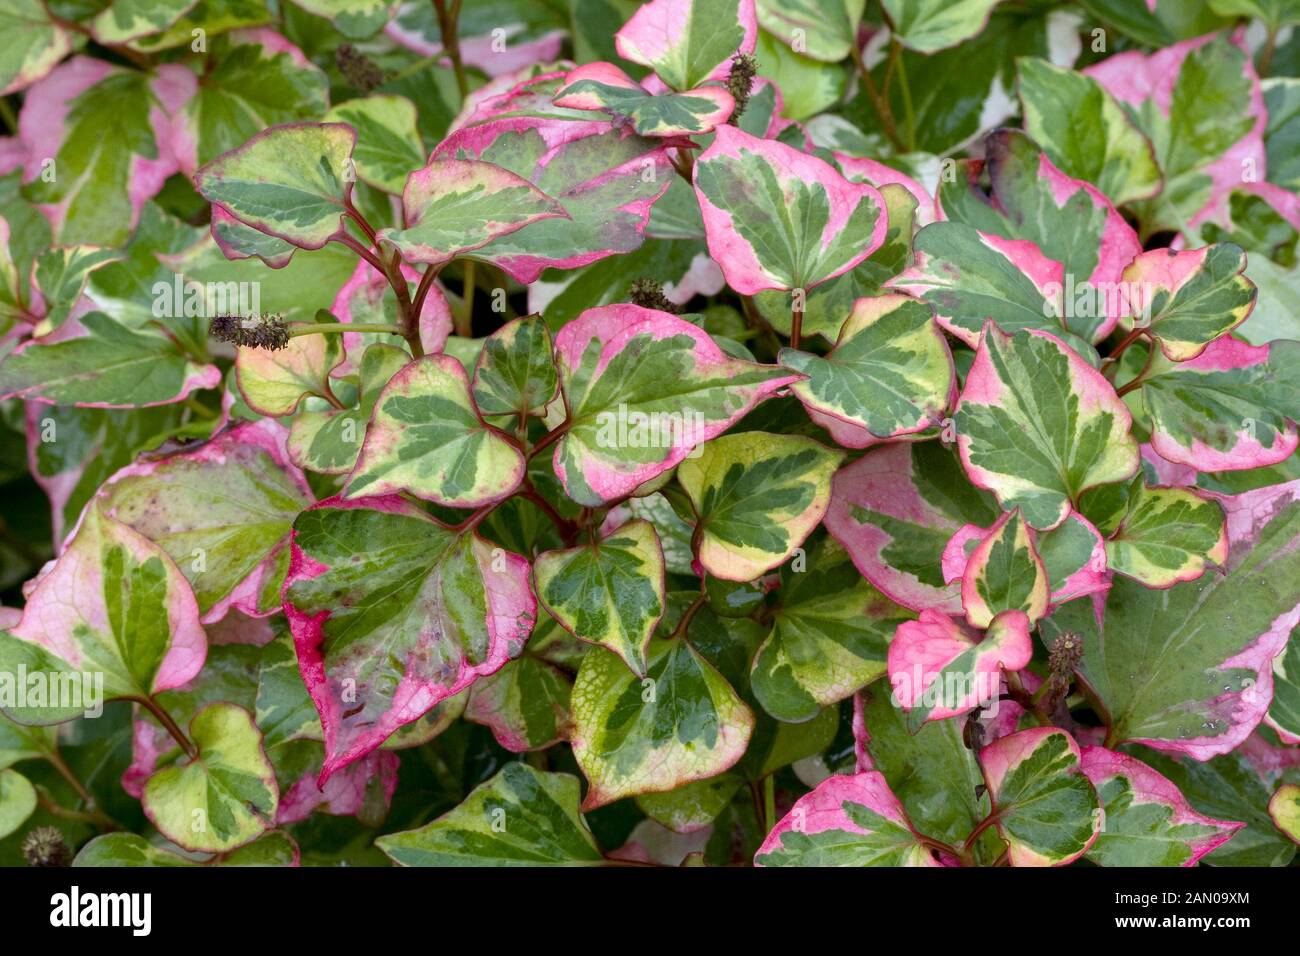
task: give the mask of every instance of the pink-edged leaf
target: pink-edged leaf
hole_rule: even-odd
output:
[[[1226,515],[1229,547],[1225,574],[1208,574],[1163,590],[1153,590],[1125,576],[1117,576],[1107,598],[1092,608],[1080,601],[1062,606],[1039,625],[1046,643],[1066,632],[1082,635],[1084,653],[1079,671],[1110,714],[1113,741],[1136,741],[1203,760],[1231,751],[1246,739],[1267,712],[1273,691],[1273,660],[1284,650],[1290,632],[1300,620],[1300,601],[1294,583],[1300,579],[1300,480],[1219,499]]]
[[[313,396],[325,399],[333,394],[329,384],[330,376],[344,361],[342,336],[333,334],[293,336],[283,349],[269,349],[239,346],[237,350],[236,367],[238,388],[249,408],[261,415],[276,418],[293,414],[304,397]]]
[[[1036,532],[1026,524],[1017,509],[1003,515],[976,546],[964,570],[962,582],[962,599],[968,622],[978,628],[989,627],[996,616],[1004,611],[1017,610],[1025,613],[1031,626],[1046,613],[1049,596],[1049,581],[1046,568],[1038,550]]]
[[[287,826],[305,819],[317,811],[336,816],[356,816],[362,819],[385,816],[397,786],[400,758],[390,750],[373,751],[332,776],[321,786],[317,781],[320,757],[320,747],[306,742],[288,745],[314,754],[313,765],[286,786],[282,786],[276,821],[277,826]],[[273,753],[279,771],[277,754]]]
[[[319,782],[376,748],[395,731],[519,655],[536,619],[536,602],[529,585],[528,561],[521,556],[494,548],[472,531],[461,533],[434,520],[421,509],[395,496],[351,500],[329,499],[302,513],[294,524],[291,567],[282,592],[303,676],[321,719],[327,751]]]
[[[1087,488],[1133,477],[1139,466],[1138,446],[1130,431],[1133,417],[1110,383],[1058,337],[1036,329],[1006,335],[990,321],[986,326],[954,415],[961,458],[971,482],[993,491],[1005,509],[1019,507],[1031,526],[1045,530],[1061,524]]]
[[[796,802],[789,813],[776,824],[757,851],[754,862],[758,866],[943,866],[915,833],[905,811],[880,772],[868,771],[849,776],[832,775]]]
[[[694,178],[710,253],[721,267],[729,285],[744,296],[771,289],[806,290],[846,272],[863,261],[884,242],[887,230],[886,202],[874,186],[849,181],[827,162],[775,141],[756,138],[733,126],[720,126],[711,145],[696,160]]]
[[[69,245],[91,243],[114,248],[127,242],[146,202],[160,191],[166,179],[183,168],[173,132],[181,108],[193,97],[197,84],[193,71],[181,64],[162,64],[150,73],[117,67],[105,61],[79,55],[65,62],[26,91],[19,121],[19,137],[25,147],[24,193],[49,219],[58,242]]]
[[[1102,821],[1096,792],[1082,770],[1080,748],[1068,732],[1055,727],[1037,727],[1000,738],[981,750],[979,757],[988,790],[998,813],[995,825],[1000,836],[1007,842],[1008,862],[1017,867],[1063,866],[1079,858],[1095,843]]]
[[[900,623],[888,651],[888,671],[895,701],[906,711],[909,728],[915,729],[925,722],[961,715],[997,697],[1000,692],[1002,671],[1018,671],[1028,664],[1033,652],[1029,618],[1020,610],[1007,610],[994,617],[984,635],[938,611],[924,609],[917,620]]]
[[[87,695],[74,706],[7,706],[8,715],[24,723],[53,723],[94,710],[93,694],[101,701],[144,696],[185,684],[202,668],[208,645],[194,596],[179,568],[163,550],[132,529],[90,507],[63,555],[46,567],[30,587],[20,622],[0,635],[0,668],[9,673],[44,671],[67,675],[68,685]]]
[[[1300,442],[1295,421],[1300,418],[1300,344],[1285,339],[1255,347],[1226,335],[1212,343],[1194,359],[1176,363],[1156,354],[1142,388],[1143,400],[1152,422],[1151,445],[1163,459],[1204,471],[1229,471],[1258,468],[1283,462],[1293,454]]]
[[[1279,787],[1268,803],[1268,812],[1277,828],[1293,842],[1300,845],[1300,785],[1289,783]]]
[[[1108,566],[1113,570],[1133,577],[1150,587],[1162,588],[1198,577],[1210,567],[1222,566],[1228,555],[1229,543],[1222,509],[1217,502],[1188,489],[1151,487],[1140,481],[1130,492],[1126,513],[1106,544]]]
[[[534,283],[546,268],[573,269],[641,246],[652,205],[665,193],[674,174],[666,148],[660,143],[614,127],[607,121],[570,120],[543,116],[506,115],[455,131],[434,150],[433,159],[477,160],[496,164],[523,178],[560,203],[569,217],[538,220],[475,251],[472,257],[497,265],[522,284]]]
[[[163,457],[146,458],[115,473],[100,491],[97,500],[104,511],[154,542],[174,559],[193,587],[206,622],[216,622],[232,608],[250,616],[265,616],[280,610],[279,592],[288,564],[288,536],[294,517],[314,499],[303,475],[287,458],[285,427],[272,420],[236,424],[200,446]]]
[[[564,87],[555,98],[555,105],[571,109],[601,111],[626,119],[640,136],[673,137],[707,133],[728,119],[735,107],[735,101],[727,90],[720,86],[703,86],[676,92],[669,90],[657,94],[639,84],[612,63],[585,64],[567,75]]]
[[[681,90],[692,88],[709,79],[725,79],[732,59],[738,53],[754,53],[758,31],[754,0],[652,0],[641,6],[615,35],[615,48],[623,59],[649,67],[671,88]]]
[[[1263,137],[1266,121],[1263,97],[1251,56],[1233,40],[1211,34],[1171,45],[1148,54],[1138,51],[1120,52],[1084,70],[1121,103],[1155,147],[1156,160],[1166,181],[1158,196],[1133,205],[1146,234],[1165,229],[1186,229],[1194,239],[1201,222],[1225,218],[1230,191],[1241,186],[1244,169],[1254,169],[1262,180],[1266,159]]]
[[[1174,783],[1135,757],[1098,746],[1084,746],[1082,750],[1082,771],[1096,789],[1106,821],[1086,857],[1101,866],[1194,866],[1205,855],[1232,838],[1246,824],[1213,819],[1194,810]]]
[[[892,184],[901,185],[917,202],[915,220],[917,227],[923,227],[939,219],[936,198],[923,185],[910,176],[882,162],[868,158],[855,156],[836,150],[833,154],[836,163],[845,177],[855,182],[865,182],[879,189]],[[774,138],[781,130],[768,133],[769,138]],[[754,95],[751,91],[751,108]]]
[[[1080,513],[1073,511],[1060,525],[1048,531],[1035,533],[1036,547],[1046,570],[1050,587],[1049,602],[1055,605],[1106,589],[1111,584],[1107,569],[1105,540],[1095,526]],[[963,579],[972,553],[992,530],[972,525],[967,525],[953,535],[945,547],[942,558],[944,580],[949,583]]]
[[[1127,314],[1131,322],[1150,328],[1167,358],[1178,363],[1195,358],[1213,341],[1245,321],[1254,306],[1258,289],[1243,273],[1246,266],[1246,253],[1233,243],[1220,243],[1192,251],[1154,250],[1139,255],[1124,269],[1123,280],[1129,288],[1140,289],[1140,303],[1131,303]]]
[[[203,197],[255,229],[304,249],[317,249],[344,232],[343,219],[356,177],[351,163],[357,135],[353,127],[340,123],[289,123],[264,130],[239,147],[217,157],[194,173],[196,186]]]
[[[390,282],[377,270],[366,261],[359,261],[350,278],[338,291],[330,310],[342,323],[375,323],[396,324],[398,319],[398,303]],[[426,354],[441,352],[453,328],[451,310],[441,285],[435,280],[426,295],[419,322],[422,348]],[[347,361],[338,374],[360,365],[363,352],[370,343],[381,342],[406,348],[399,339],[387,334],[343,332],[343,340]],[[411,290],[412,297],[420,276],[412,267],[402,264],[401,271]]]
[[[407,261],[439,265],[534,223],[547,218],[570,218],[561,204],[518,175],[493,163],[437,158],[409,175],[401,195],[405,228],[380,230],[379,240],[397,248]]]
[[[940,185],[939,198],[943,217],[1005,240],[1028,242],[1047,260],[1061,264],[1060,286],[1047,281],[1042,290],[1048,300],[1059,305],[1060,327],[1088,342],[1099,342],[1111,332],[1127,304],[1126,287],[1120,284],[1125,267],[1143,250],[1137,234],[1102,191],[1091,184],[1064,174],[1035,142],[1018,130],[996,130],[984,138],[984,159],[966,162],[965,175]],[[1037,273],[1025,264],[1032,252],[1013,258],[1014,263],[1033,278]],[[987,194],[980,184],[985,173],[991,185]]]
[[[134,408],[156,406],[182,401],[194,391],[218,387],[222,377],[216,365],[195,363],[173,338],[154,328],[135,330],[101,312],[92,311],[78,317],[75,313],[50,334],[28,340],[0,360],[0,398],[19,397],[44,403],[89,408]]]
[[[722,433],[764,398],[802,377],[786,370],[728,357],[701,328],[671,314],[632,305],[613,305],[588,309],[558,332],[554,345],[568,413],[567,430],[554,452],[554,468],[571,499],[592,507],[627,495],[640,485],[678,464],[698,445]]]
[[[504,498],[515,490],[524,476],[526,464],[517,445],[483,420],[472,400],[468,375],[459,361],[448,355],[429,355],[412,362],[391,378],[377,399],[356,465],[349,477],[344,492],[347,498],[404,491],[450,507],[476,507]]]
[[[859,571],[892,600],[916,611],[932,608],[954,615],[962,612],[960,589],[943,575],[942,562],[947,541],[965,525],[991,526],[999,514],[994,497],[969,483],[955,454],[938,441],[912,443],[891,443],[871,450],[835,475],[825,522],[827,529],[846,549]]]

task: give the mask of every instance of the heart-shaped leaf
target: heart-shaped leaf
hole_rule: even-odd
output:
[[[1245,824],[1212,819],[1195,811],[1173,783],[1135,757],[1101,747],[1089,746],[1082,749],[1082,770],[1097,791],[1105,822],[1085,857],[1101,866],[1194,866],[1203,856],[1229,840]]]
[[[264,616],[280,610],[280,587],[288,566],[288,537],[294,517],[314,499],[303,476],[286,460],[283,426],[268,420],[236,425],[195,450],[139,462],[119,471],[102,487],[97,501],[105,513],[133,528],[167,552],[191,583],[206,621],[218,621],[231,607],[251,616]]]
[[[40,671],[60,675],[82,700],[5,708],[8,715],[24,723],[56,723],[94,709],[98,701],[142,697],[187,683],[203,666],[207,643],[194,596],[180,570],[161,548],[125,525],[90,507],[64,553],[32,583],[20,621],[0,635],[0,669],[11,673]]]
[[[662,552],[654,526],[643,520],[633,520],[606,535],[600,541],[566,550],[544,552],[535,559],[537,595],[549,613],[565,628],[584,641],[603,646],[617,654],[638,677],[646,677],[646,649],[665,608],[665,573]]]
[[[250,408],[261,415],[276,418],[294,414],[304,396],[312,395],[326,399],[333,396],[329,375],[345,361],[340,334],[310,334],[290,338],[285,348],[273,349],[240,346],[237,351],[236,366],[239,389]]]
[[[1272,665],[1300,616],[1294,584],[1300,569],[1300,481],[1221,499],[1226,513],[1229,549],[1225,575],[1211,574],[1159,591],[1125,577],[1116,578],[1103,608],[1095,612],[1085,601],[1064,605],[1039,626],[1046,642],[1066,632],[1082,635],[1084,653],[1079,672],[1098,696],[1110,716],[1111,742],[1138,740],[1156,748],[1189,754],[1201,761],[1238,747],[1265,715],[1272,693]]]
[[[567,737],[570,721],[571,678],[557,667],[531,654],[509,662],[500,670],[477,681],[470,690],[465,712],[466,719],[489,727],[499,745],[512,752],[519,753],[544,749]]]
[[[754,860],[756,866],[941,866],[913,829],[905,811],[880,772],[867,771],[851,776],[833,775],[798,800],[787,815],[767,835]]]
[[[1142,385],[1143,400],[1151,419],[1153,447],[1164,459],[1205,471],[1229,471],[1263,467],[1289,459],[1298,444],[1296,422],[1300,417],[1300,344],[1286,339],[1255,347],[1226,336],[1212,343],[1196,358],[1176,364],[1157,354]]]
[[[887,438],[918,432],[938,424],[947,410],[954,379],[950,351],[928,305],[900,294],[858,299],[840,331],[835,347],[824,358],[785,348],[778,357],[781,364],[808,377],[793,386],[792,390],[808,408],[867,430],[872,437]]]
[[[1106,543],[1107,563],[1111,569],[1133,577],[1149,587],[1163,588],[1199,577],[1209,565],[1222,566],[1228,555],[1228,541],[1222,509],[1218,503],[1189,490],[1177,488],[1151,488],[1140,482],[1130,496],[1127,510],[1118,528]]]
[[[1278,789],[1270,800],[1268,806],[1270,816],[1279,830],[1295,843],[1300,844],[1300,785],[1292,784],[1285,784]]]
[[[738,53],[754,53],[757,34],[754,0],[653,0],[640,6],[614,37],[617,53],[625,59],[651,68],[666,85],[677,90],[690,89],[709,79],[724,79],[731,60]]]
[[[755,655],[750,676],[752,691],[766,712],[781,721],[798,722],[814,718],[823,707],[839,702],[886,672],[886,650],[897,626],[912,614],[886,598],[862,578],[843,550],[832,539],[824,539],[798,568],[788,565],[782,569],[781,598],[773,617],[772,630]]]
[[[1246,253],[1234,243],[1220,243],[1192,251],[1154,250],[1138,255],[1124,271],[1124,281],[1143,290],[1143,311],[1138,317],[1157,339],[1164,354],[1172,361],[1182,362],[1200,355],[1210,343],[1246,320],[1255,303],[1257,290],[1253,283],[1243,275],[1246,265]]]
[[[715,438],[678,465],[677,476],[697,515],[698,557],[705,570],[723,580],[750,581],[785,562],[821,521],[829,502],[831,480],[844,455],[804,436],[743,432]]]
[[[558,384],[558,374],[555,366],[551,333],[545,321],[537,314],[508,322],[486,339],[474,369],[473,382],[473,395],[475,403],[482,415],[514,414],[520,417],[542,413],[555,395]]]
[[[1008,860],[1014,866],[1064,866],[1084,854],[1093,845],[1101,826],[1097,793],[1082,771],[1079,746],[1067,732],[1053,727],[1039,727],[1002,737],[983,749],[979,757],[986,784],[993,801],[997,832],[1007,843]]]
[[[7,837],[21,827],[37,808],[37,792],[29,780],[17,771],[3,768],[0,772],[0,839]]]
[[[171,841],[188,850],[203,852],[224,852],[249,843],[274,826],[280,796],[273,769],[264,752],[261,734],[246,710],[229,703],[214,703],[196,715],[190,725],[190,737],[198,752],[195,757],[159,771],[146,783],[142,804],[152,823]]]
[[[301,123],[277,126],[260,133],[241,146],[214,159],[196,172],[195,181],[199,192],[212,203],[221,205],[232,215],[256,229],[305,249],[319,249],[343,231],[343,217],[352,192],[352,155],[358,133],[343,123]]]
[[[100,312],[94,312],[66,321],[55,335],[28,340],[0,361],[0,398],[20,397],[41,402],[103,408],[131,408],[166,404],[183,400],[196,390],[214,388],[221,382],[220,374],[215,365],[197,363],[180,349],[176,341],[156,330],[136,331]]]
[[[713,777],[730,768],[743,756],[754,726],[754,716],[721,674],[683,638],[651,641],[646,678],[638,679],[617,655],[598,648],[587,652],[574,685],[572,700],[574,725],[571,739],[574,755],[590,784],[583,806],[588,811],[627,796],[672,790],[685,783]]]
[[[799,379],[795,373],[728,357],[701,328],[670,314],[629,304],[592,308],[564,327],[556,337],[556,353],[568,412],[567,429],[554,454],[554,469],[571,499],[591,507],[628,495],[638,486],[681,462],[694,447],[719,435],[769,394]]]
[[[1039,553],[1036,533],[1025,523],[1018,509],[1003,515],[976,546],[964,570],[962,581],[962,600],[968,622],[978,628],[989,628],[994,618],[1003,611],[1016,610],[1025,613],[1031,626],[1043,616],[1047,609],[1049,594],[1049,580],[1047,570]]]
[[[1055,336],[1035,330],[1007,334],[988,323],[955,412],[958,446],[967,473],[975,484],[992,491],[1005,509],[1020,507],[1028,524],[1044,530],[1061,524],[1083,491],[1093,486],[1131,478],[1140,463],[1137,444],[1130,433],[1132,416],[1109,382]]]
[[[383,835],[374,842],[399,866],[478,866],[599,865],[604,859],[578,809],[579,781],[568,774],[540,772],[521,762],[507,763],[492,779],[478,786],[459,806],[418,830]]]
[[[462,533],[442,525],[405,500],[392,496],[345,501],[331,498],[302,513],[294,524],[292,562],[283,593],[301,668],[324,728],[327,755],[321,780],[379,746],[391,733],[519,655],[536,618],[536,603],[528,583],[528,562],[522,557],[493,547],[472,532]]]
[[[937,442],[891,443],[871,450],[836,475],[826,518],[827,529],[845,548],[862,574],[885,595],[915,612],[930,607],[953,615],[963,612],[959,587],[943,575],[943,555],[951,537],[967,524],[990,527],[1000,514],[993,496],[970,483],[956,454]]]
[[[401,193],[405,228],[380,230],[379,239],[399,250],[406,260],[437,265],[479,248],[545,218],[570,218],[563,205],[520,176],[493,163],[439,158],[410,174]]]
[[[411,363],[395,375],[379,396],[356,466],[348,480],[345,493],[348,498],[402,491],[451,507],[475,507],[504,498],[517,487],[525,472],[524,458],[516,446],[482,421],[471,399],[465,367],[448,355],[430,355]]]
[[[710,254],[722,269],[729,286],[744,296],[768,289],[807,290],[844,273],[863,261],[885,241],[887,229],[884,198],[874,186],[849,181],[825,161],[775,141],[756,138],[732,126],[722,126],[695,164],[694,181],[703,216]]]
[[[960,715],[999,697],[1003,671],[1018,671],[1028,664],[1033,652],[1029,618],[1020,610],[1007,610],[993,618],[983,636],[943,613],[928,609],[921,612],[918,620],[900,623],[888,651],[888,671],[895,701],[906,711],[909,729],[914,730],[926,722]]]
[[[866,0],[791,0],[787,3],[776,0],[756,0],[759,25],[769,34],[791,47],[797,53],[819,61],[834,63],[844,59],[858,40],[857,35]]]
[[[644,136],[665,137],[707,133],[727,120],[736,106],[730,92],[719,86],[703,86],[679,92],[670,91],[656,95],[643,87],[613,64],[599,62],[584,65],[566,75],[564,87],[555,98],[555,105],[571,109],[603,111],[628,120],[637,134]]]

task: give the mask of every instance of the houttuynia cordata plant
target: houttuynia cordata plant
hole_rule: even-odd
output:
[[[0,394],[5,428],[0,523],[0,863],[83,866],[422,865],[1287,866],[1300,838],[1300,266],[1300,2],[1260,0],[3,0],[0,15]]]

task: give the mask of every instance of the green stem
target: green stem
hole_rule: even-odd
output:
[[[915,125],[914,112],[911,93],[903,56],[900,55],[898,61],[898,74],[907,132],[907,142],[906,151],[911,151],[915,144]],[[893,42],[899,43],[896,37]]]
[[[856,40],[850,44],[851,53],[860,81],[875,110],[883,131],[893,146],[900,152],[906,152],[907,148],[899,136],[895,120],[887,100],[883,97],[863,59]]]
[[[774,775],[770,774],[764,778],[763,785],[764,811],[764,831],[770,833],[776,822]]]
[[[384,333],[396,335],[401,335],[401,330],[397,325],[390,323],[309,323],[289,326],[289,334],[290,338],[313,334],[341,334],[350,332],[363,333]]]
[[[1262,78],[1268,74],[1276,47],[1278,31],[1276,27],[1269,27],[1266,38],[1257,63],[1257,72]]]
[[[118,831],[122,829],[121,825],[111,818],[97,810],[79,811],[66,808],[62,806],[42,793],[38,793],[37,800],[40,807],[47,812],[63,819],[92,824],[106,831]]]

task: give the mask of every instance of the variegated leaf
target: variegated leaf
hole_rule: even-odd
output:
[[[643,4],[614,36],[617,53],[625,59],[651,68],[666,85],[677,90],[690,89],[709,79],[725,79],[731,60],[738,53],[754,53],[757,34],[754,0],[653,0]]]
[[[755,856],[756,866],[932,866],[941,865],[914,831],[905,811],[879,772],[869,770],[852,776],[832,775],[797,801],[789,813],[769,833]]]
[[[980,751],[980,764],[997,814],[995,827],[1007,844],[1008,859],[1012,866],[1063,866],[1081,857],[1093,844],[1102,826],[1097,793],[1082,770],[1080,749],[1068,732],[1052,727],[1039,727],[1000,738]]]
[[[409,364],[392,378],[379,397],[356,465],[344,490],[348,498],[402,491],[451,507],[476,507],[509,495],[524,477],[525,465],[521,452],[504,435],[484,423],[473,403],[464,366],[448,355],[430,355]]]
[[[196,449],[135,463],[116,473],[101,489],[97,500],[105,512],[160,546],[176,563],[191,584],[206,621],[217,621],[232,607],[250,616],[263,616],[280,610],[280,589],[289,562],[287,537],[296,515],[313,499],[303,475],[286,460],[283,427],[266,420],[234,426]]]
[[[1246,253],[1234,243],[1220,243],[1192,251],[1154,250],[1138,255],[1124,271],[1122,280],[1141,290],[1142,308],[1131,320],[1151,330],[1165,355],[1172,361],[1182,362],[1199,356],[1210,343],[1246,320],[1255,303],[1257,290],[1253,283],[1243,275],[1246,265]]]
[[[1267,805],[1270,816],[1279,830],[1295,843],[1300,844],[1300,785],[1289,783],[1278,788]]]
[[[358,178],[383,191],[400,195],[413,171],[421,169],[425,164],[426,152],[418,130],[416,106],[406,97],[388,94],[375,94],[362,99],[351,100],[335,105],[324,116],[324,121],[345,123],[354,127],[358,133],[357,144],[353,154]]]
[[[545,321],[537,314],[508,322],[486,339],[474,368],[473,398],[482,415],[540,415],[554,397],[558,386],[558,375],[555,365],[551,333]]]
[[[821,521],[829,502],[831,479],[844,454],[803,436],[745,432],[721,436],[705,444],[695,457],[688,457],[678,465],[677,476],[697,515],[698,555],[701,565],[714,577],[732,581],[749,581],[785,562]]]
[[[102,673],[102,700],[144,697],[185,683],[201,670],[208,645],[195,599],[181,572],[163,550],[127,526],[90,507],[86,511],[77,532],[61,555],[32,582],[20,622],[0,634],[0,669],[12,674],[26,671],[59,674],[75,692],[94,675],[96,695]],[[79,693],[80,701],[5,708],[9,716],[21,722],[45,724],[67,720],[93,708],[95,702]]]
[[[495,673],[479,679],[470,690],[465,712],[465,719],[489,727],[499,745],[512,752],[519,753],[543,749],[567,737],[569,731],[572,678],[556,666],[530,653],[508,663]]]
[[[885,673],[887,648],[897,626],[912,614],[882,595],[864,579],[838,544],[824,537],[798,569],[788,565],[782,569],[782,583],[770,633],[754,656],[750,678],[753,693],[766,712],[781,721],[798,722],[812,719],[826,706],[837,703]]]
[[[280,794],[273,769],[263,750],[261,734],[246,710],[230,703],[214,703],[196,715],[190,725],[190,736],[199,753],[193,759],[158,771],[145,785],[143,806],[151,821],[169,840],[186,849],[203,852],[225,852],[249,843],[274,826]]]
[[[647,481],[681,462],[695,446],[716,437],[772,392],[799,379],[796,373],[728,357],[701,328],[667,313],[631,305],[615,305],[590,309],[565,326],[556,337],[556,354],[568,412],[567,429],[554,454],[554,468],[568,495],[580,504],[595,506],[626,496]]]
[[[1065,174],[1091,182],[1116,205],[1151,197],[1162,188],[1162,174],[1156,162],[1153,147],[1112,94],[1094,78],[1058,66],[1038,57],[1022,57],[1017,60],[1019,94],[1023,109],[1025,129]]]
[[[756,0],[758,22],[765,32],[789,45],[797,53],[818,61],[833,63],[843,60],[858,41],[858,31],[866,0]]]
[[[1031,626],[1046,613],[1049,596],[1049,577],[1037,546],[1037,534],[1025,523],[1018,509],[1003,515],[975,547],[964,570],[962,581],[963,606],[969,623],[978,628],[989,628],[995,617],[1003,611],[1018,610],[1026,614]]]
[[[362,39],[372,36],[392,18],[396,11],[396,0],[292,0],[295,4],[310,13],[328,20],[346,37]]]
[[[931,53],[954,46],[979,34],[987,25],[991,11],[1002,0],[882,0],[882,7],[886,12],[899,40],[904,46],[922,53]]]
[[[237,351],[236,363],[237,381],[241,394],[251,409],[262,415],[276,418],[293,414],[303,398],[310,395],[325,398],[334,397],[329,377],[345,360],[341,334],[309,334],[290,338],[285,348],[276,350],[240,346]]]
[[[1109,713],[1111,742],[1137,741],[1204,760],[1235,749],[1264,717],[1272,695],[1273,661],[1286,645],[1290,631],[1300,619],[1300,602],[1294,584],[1300,571],[1300,481],[1221,498],[1226,513],[1229,545],[1225,574],[1211,574],[1157,591],[1129,578],[1117,576],[1104,605],[1095,612],[1086,601],[1063,605],[1039,626],[1046,642],[1067,631],[1082,636],[1084,654],[1079,671]]]
[[[884,198],[873,185],[851,182],[822,160],[775,141],[756,138],[732,126],[719,127],[712,144],[697,159],[693,179],[703,216],[709,251],[733,289],[744,296],[768,289],[807,290],[842,274],[862,262],[883,243],[887,232]]]
[[[1255,347],[1227,336],[1212,343],[1194,359],[1176,364],[1157,354],[1142,384],[1143,401],[1151,419],[1153,448],[1164,459],[1205,471],[1231,471],[1257,468],[1282,462],[1292,455],[1298,444],[1296,422],[1300,417],[1300,344],[1286,339]]]
[[[938,441],[911,443],[891,443],[871,450],[836,475],[826,518],[827,529],[845,548],[862,574],[886,596],[915,611],[930,607],[953,615],[963,612],[959,586],[944,578],[942,560],[950,538],[967,524],[990,527],[1000,514],[994,496],[970,484],[956,455]]]
[[[534,569],[538,597],[549,613],[569,631],[582,640],[605,647],[617,654],[638,677],[646,677],[646,649],[665,608],[665,572],[662,552],[654,526],[645,520],[633,520],[590,544],[566,550],[544,552],[536,557]]]
[[[398,249],[408,261],[439,265],[543,219],[570,218],[563,205],[514,173],[492,163],[451,159],[436,159],[410,174],[401,193],[405,228],[380,230],[379,240]]]
[[[989,322],[955,412],[958,446],[967,473],[975,484],[993,491],[1005,509],[1020,507],[1028,524],[1045,530],[1061,523],[1084,490],[1094,486],[1130,478],[1138,469],[1139,451],[1130,431],[1132,416],[1109,382],[1055,336],[1035,330],[1006,334]]]
[[[38,289],[43,300],[44,313],[40,331],[48,331],[59,327],[69,315],[83,293],[92,272],[124,257],[120,251],[85,245],[66,247],[54,247],[41,253],[33,264],[32,284]]]
[[[591,810],[627,796],[672,790],[685,783],[713,777],[730,768],[743,756],[754,726],[753,714],[719,672],[683,638],[651,641],[646,678],[638,679],[616,655],[596,647],[586,654],[574,686],[572,700],[574,726],[571,739],[574,755],[590,784],[582,806]]]
[[[1020,610],[1007,610],[994,617],[983,635],[939,611],[923,610],[917,620],[900,623],[888,651],[888,672],[895,702],[907,712],[908,729],[914,731],[926,722],[958,716],[999,697],[1003,671],[1018,671],[1028,664],[1033,652],[1029,618]]]
[[[1106,542],[1108,568],[1133,577],[1149,587],[1162,588],[1197,578],[1210,566],[1222,566],[1228,557],[1228,541],[1222,508],[1218,503],[1190,490],[1179,488],[1149,487],[1139,482],[1130,495],[1126,512],[1117,529]]]
[[[90,28],[95,39],[102,44],[121,44],[160,32],[170,26],[196,5],[197,0],[113,0],[90,21]]]
[[[195,173],[196,186],[205,199],[220,205],[238,219],[260,231],[306,249],[318,249],[342,232],[345,210],[353,188],[352,156],[357,134],[353,128],[341,123],[301,123],[277,126],[260,133],[241,146],[214,159]]]
[[[0,56],[0,95],[9,95],[25,88],[48,73],[69,51],[72,45],[70,35],[56,23],[41,0],[12,0],[0,14],[0,31],[7,39],[4,51]]]
[[[462,533],[438,523],[419,508],[395,496],[349,500],[329,499],[300,514],[294,525],[293,558],[283,594],[302,672],[321,718],[327,748],[321,781],[371,751],[397,730],[519,655],[536,618],[536,603],[529,586],[526,559],[494,548],[473,532]]]
[[[792,390],[808,408],[867,430],[873,437],[888,438],[922,431],[939,423],[947,409],[955,378],[950,351],[928,305],[900,294],[858,299],[841,329],[835,347],[824,357],[789,349],[782,350],[778,359],[783,366],[806,375],[808,380],[794,384]]]
[[[1100,866],[1195,866],[1203,856],[1231,839],[1246,824],[1213,819],[1197,812],[1173,783],[1134,756],[1096,746],[1087,746],[1082,749],[1082,771],[1096,789],[1105,823],[1085,857]]]
[[[571,109],[602,111],[627,120],[638,135],[657,137],[683,136],[707,133],[728,119],[736,105],[731,94],[721,86],[703,86],[678,92],[670,91],[655,95],[611,63],[598,62],[584,65],[566,75],[564,86],[555,98],[555,105]]]
[[[418,830],[382,835],[375,844],[401,866],[477,866],[600,865],[604,859],[578,808],[579,780],[567,774],[539,772],[523,762],[508,762],[492,779],[478,786],[459,806]]]

